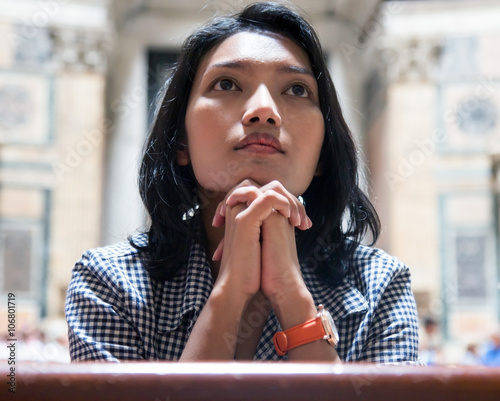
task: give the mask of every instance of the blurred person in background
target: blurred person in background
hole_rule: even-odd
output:
[[[442,363],[441,336],[440,336],[438,320],[432,316],[425,316],[422,322],[419,338],[419,356],[422,362],[429,366],[436,365]]]
[[[484,352],[481,358],[481,363],[485,366],[496,367],[500,366],[500,330],[498,330],[490,336],[490,341],[486,344]]]
[[[481,364],[481,358],[478,345],[474,343],[471,343],[467,345],[465,354],[461,362],[462,365],[468,365],[472,366]]]

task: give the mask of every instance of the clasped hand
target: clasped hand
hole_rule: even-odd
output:
[[[250,298],[260,290],[273,304],[278,299],[305,289],[296,250],[295,227],[304,230],[309,229],[312,225],[303,205],[296,197],[286,190],[280,182],[274,181],[261,187],[253,181],[247,179],[229,191],[224,200],[218,204],[212,224],[216,227],[225,226],[224,236],[213,256],[213,260],[221,262],[215,285],[238,293]]]

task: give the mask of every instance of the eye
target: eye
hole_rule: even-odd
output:
[[[285,94],[301,97],[305,98],[309,97],[309,93],[307,89],[304,85],[300,84],[295,84],[285,91]]]
[[[225,78],[218,80],[213,87],[214,90],[225,91],[234,91],[238,90],[238,88],[234,82],[231,79]]]

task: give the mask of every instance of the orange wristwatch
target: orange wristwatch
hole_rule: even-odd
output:
[[[310,320],[286,330],[275,333],[273,340],[275,347],[277,353],[281,356],[285,355],[287,351],[296,347],[321,339],[326,340],[330,345],[334,347],[337,345],[339,338],[338,332],[335,324],[329,312],[324,309],[323,305],[319,305],[316,318]]]

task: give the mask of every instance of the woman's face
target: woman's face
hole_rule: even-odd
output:
[[[262,186],[277,179],[296,197],[306,191],[316,171],[324,136],[324,120],[320,109],[317,83],[306,55],[294,42],[281,36],[267,33],[241,32],[228,38],[203,58],[198,68],[189,101],[186,114],[187,148],[178,152],[178,164],[183,165],[191,163],[199,185],[206,190],[225,193],[248,177]]]

